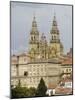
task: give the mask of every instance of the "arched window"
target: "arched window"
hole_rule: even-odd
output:
[[[53,41],[53,37],[52,35],[52,39]]]
[[[33,41],[33,37],[31,37],[32,42]]]
[[[34,35],[34,39],[35,41],[35,37]]]
[[[56,39],[56,36],[54,36],[54,39]]]
[[[68,72],[68,69],[66,69],[66,72]]]
[[[38,43],[37,48],[39,48],[39,44]]]

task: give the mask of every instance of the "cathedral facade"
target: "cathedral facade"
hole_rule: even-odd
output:
[[[24,53],[20,55],[13,55],[11,58],[11,85],[13,86],[17,86],[19,84],[22,86],[33,87],[37,88],[37,87],[39,83],[41,78],[43,78],[47,87],[48,88],[50,84],[57,86],[59,83],[61,79],[61,76],[62,72],[69,74],[72,72],[72,63],[68,64],[67,63],[65,64],[60,63],[60,57],[62,62],[62,58],[64,54],[63,53],[63,46],[60,40],[60,35],[56,19],[56,18],[55,14],[53,20],[52,24],[52,28],[50,32],[51,36],[51,39],[49,45],[48,43],[45,34],[44,36],[44,32],[40,37],[40,34],[37,27],[37,24],[35,16],[33,18],[32,24],[32,28],[30,34],[29,46],[29,50],[27,54]],[[65,72],[66,70],[71,71],[69,72]],[[73,62],[69,60],[67,60],[70,62]]]
[[[34,60],[33,61],[38,59],[42,59],[43,60],[44,59],[45,60],[56,57],[59,57],[63,55],[63,46],[60,40],[60,35],[57,23],[56,18],[55,14],[53,20],[52,25],[52,29],[50,30],[51,38],[49,45],[46,38],[46,37],[43,32],[40,39],[39,36],[40,38],[40,32],[38,31],[37,24],[35,16],[33,18],[32,24],[32,28],[30,33],[29,48],[29,55],[33,58],[30,60]]]

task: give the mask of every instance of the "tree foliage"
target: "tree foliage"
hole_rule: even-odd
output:
[[[18,98],[31,97],[35,96],[36,90],[34,87],[29,88],[25,87],[21,87],[17,86],[16,88],[12,88],[11,91],[11,98]]]
[[[47,88],[43,79],[42,77],[36,91],[36,96],[46,96],[46,94]]]
[[[26,87],[21,87],[21,84],[18,84],[15,88],[11,88],[11,98],[22,98],[29,97],[42,96],[46,96],[46,94],[47,88],[43,79],[41,77],[40,83],[38,85],[37,89],[33,87],[28,88]]]
[[[33,96],[31,97],[35,96],[36,90],[34,87],[30,87],[29,89],[29,93],[28,96]]]

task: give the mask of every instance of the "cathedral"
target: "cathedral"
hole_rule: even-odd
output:
[[[34,15],[32,23],[32,28],[30,33],[29,44],[29,49],[28,53],[25,54],[25,53],[20,54],[11,56],[11,86],[14,87],[18,85],[20,83],[21,86],[24,87],[33,87],[37,88],[37,87],[39,83],[41,78],[43,78],[48,89],[51,88],[49,89],[53,89],[56,87],[52,87],[52,85],[57,86],[58,86],[58,85],[61,80],[61,76],[63,72],[64,77],[66,75],[70,75],[72,72],[72,48],[69,53],[68,51],[67,57],[66,55],[64,58],[63,46],[60,40],[60,34],[58,29],[57,20],[56,22],[56,18],[55,14],[53,20],[52,25],[52,29],[51,27],[50,34],[51,38],[49,44],[43,32],[41,36],[40,35],[37,26],[36,18]],[[68,61],[67,59],[68,56]]]
[[[29,55],[31,56],[31,60],[34,61],[39,59],[42,60],[46,60],[51,58],[55,58],[59,57],[63,55],[63,46],[60,40],[60,35],[56,19],[56,18],[55,14],[53,20],[52,25],[52,29],[50,30],[51,38],[49,45],[46,38],[46,37],[43,32],[41,36],[40,36],[37,25],[36,18],[34,15],[32,23],[32,28],[30,33],[29,48]],[[40,37],[42,38],[39,38]]]

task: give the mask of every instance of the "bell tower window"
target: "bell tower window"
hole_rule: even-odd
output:
[[[56,36],[54,36],[54,39],[56,39]]]
[[[52,39],[53,41],[53,37],[52,35]]]
[[[34,35],[34,39],[35,41],[35,37]]]
[[[31,37],[32,42],[33,41],[33,37]]]

